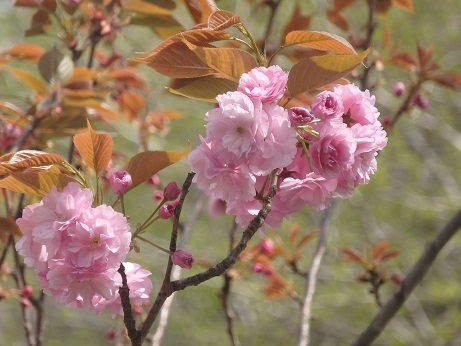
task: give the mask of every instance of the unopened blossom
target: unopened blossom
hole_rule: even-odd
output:
[[[176,182],[172,181],[165,187],[163,191],[165,201],[171,201],[176,200],[179,196],[181,192],[181,188],[178,186]]]
[[[392,92],[395,96],[399,97],[403,95],[405,93],[406,89],[405,85],[403,82],[399,81],[392,87]]]
[[[192,255],[188,252],[183,250],[177,250],[172,254],[171,255],[171,259],[174,264],[186,269],[191,269],[193,262],[194,264],[194,259]]]
[[[421,109],[423,110],[429,107],[430,103],[430,101],[425,97],[418,93],[415,93],[411,98],[410,103],[411,105],[415,105]]]
[[[131,176],[127,171],[121,170],[117,170],[111,175],[109,180],[112,191],[117,194],[123,194],[125,193],[131,188],[132,184],[132,180]]]
[[[270,239],[267,238],[260,242],[259,246],[259,250],[263,253],[267,255],[271,255],[273,254],[275,250],[275,246],[274,242]]]
[[[156,174],[150,177],[150,178],[146,180],[146,182],[148,185],[159,186],[161,183],[159,176]]]
[[[160,208],[158,212],[159,217],[163,219],[168,219],[174,216],[175,205],[171,204],[165,204],[160,207]]]
[[[257,99],[263,102],[278,101],[283,95],[288,78],[288,76],[277,64],[269,67],[258,67],[253,69],[247,73],[242,74],[239,81],[238,91],[244,93],[253,99]]]
[[[289,109],[288,114],[289,119],[293,127],[294,126],[302,126],[307,124],[316,118],[309,112],[309,110],[303,107],[293,107]]]

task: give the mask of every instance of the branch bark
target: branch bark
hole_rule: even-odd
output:
[[[352,345],[353,346],[363,346],[370,345],[380,334],[384,329],[388,323],[402,306],[408,297],[424,277],[431,266],[442,249],[461,227],[461,210],[459,210],[447,224],[443,227],[432,241],[428,243],[420,257],[401,284],[400,288],[376,315],[372,321]]]

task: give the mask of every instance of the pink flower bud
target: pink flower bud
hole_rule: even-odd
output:
[[[181,250],[177,250],[171,255],[171,259],[173,263],[183,268],[187,269],[191,269],[194,259],[192,255],[189,252]]]
[[[264,269],[264,266],[260,263],[254,263],[252,266],[252,268],[253,272],[258,273],[262,273]]]
[[[393,86],[392,91],[392,92],[395,96],[400,97],[405,93],[406,89],[405,85],[403,82],[399,81]]]
[[[158,203],[160,203],[164,198],[164,194],[162,190],[156,190],[155,192],[154,190],[153,196],[154,200]]]
[[[171,204],[164,204],[160,209],[158,212],[159,217],[163,219],[168,219],[172,217],[174,215],[175,205]]]
[[[29,299],[25,298],[22,298],[20,301],[22,306],[25,308],[27,308],[31,306],[32,304],[32,303]]]
[[[172,201],[178,198],[181,192],[181,190],[177,184],[175,183],[177,182],[171,181],[164,189],[164,199],[167,201]]]
[[[113,173],[110,177],[110,186],[113,192],[117,194],[123,194],[125,193],[131,188],[132,184],[132,179],[130,174],[126,171],[122,170],[118,170]]]
[[[398,274],[393,274],[391,277],[391,278],[394,282],[395,284],[400,285],[402,284],[403,280]]]
[[[27,298],[27,299],[31,297],[33,293],[33,288],[31,286],[27,285],[23,287],[22,292],[22,296],[23,298]]]
[[[289,109],[288,113],[289,119],[292,125],[295,126],[301,126],[305,125],[310,122],[314,119],[314,117],[306,108],[300,107],[293,107]]]
[[[159,186],[161,182],[159,176],[155,174],[156,175],[151,176],[146,182],[148,185]]]
[[[106,339],[109,340],[115,340],[115,336],[116,336],[115,330],[112,329],[107,332],[106,333]]]
[[[413,95],[411,99],[410,104],[415,105],[421,109],[423,110],[429,107],[430,103],[430,101],[426,98],[418,93],[417,93]]]
[[[140,306],[134,306],[132,310],[133,314],[136,315],[141,315],[143,312],[143,308]]]
[[[275,249],[275,245],[272,240],[268,239],[264,239],[259,245],[259,250],[260,248],[261,253],[268,255],[272,255],[274,253]]]

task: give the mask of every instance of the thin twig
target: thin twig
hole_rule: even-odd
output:
[[[239,346],[240,343],[234,329],[234,313],[230,304],[230,294],[231,290],[232,276],[226,271],[223,275],[224,279],[224,283],[220,295],[223,307],[225,314],[227,327],[227,331],[230,339],[233,346]],[[237,227],[235,219],[231,228],[229,232],[229,241],[230,251],[233,248],[235,240],[235,234]]]
[[[201,212],[202,211],[205,199],[205,194],[202,194],[196,202],[193,210],[190,216],[188,221],[185,225],[182,232],[181,236],[179,240],[178,249],[184,249],[188,242],[193,229]],[[160,318],[157,329],[152,337],[152,346],[160,346],[161,342],[167,326],[170,309],[174,299],[174,292],[165,302],[161,310],[160,314]],[[172,280],[179,280],[181,272],[181,267],[175,266],[173,269],[171,277]]]
[[[269,6],[271,12],[270,13],[269,19],[267,23],[263,40],[261,41],[261,45],[266,45],[272,29],[273,25],[275,21],[275,16],[278,8],[282,0],[274,0],[270,1],[267,1],[265,5]],[[264,46],[258,48],[262,51],[266,50]]]
[[[308,346],[310,339],[310,325],[311,313],[313,297],[315,292],[318,274],[320,266],[326,247],[327,236],[334,207],[334,201],[325,211],[320,224],[320,233],[317,242],[317,246],[313,258],[311,266],[306,278],[306,289],[304,301],[302,308],[301,323],[298,344],[300,346]]]
[[[424,277],[439,253],[448,242],[461,227],[461,210],[459,210],[447,224],[443,227],[432,241],[426,245],[425,249],[416,263],[403,281],[399,289],[377,314],[367,327],[351,346],[361,346],[370,345],[380,334],[389,322],[395,315],[400,308],[411,293]]]
[[[372,43],[372,39],[377,25],[374,17],[375,7],[375,0],[367,0],[368,8],[367,34],[365,41],[362,48],[365,50],[369,48]],[[364,58],[364,65],[368,68],[365,68],[361,77],[361,85],[362,89],[370,89],[368,78],[371,71],[371,61],[369,57]]]

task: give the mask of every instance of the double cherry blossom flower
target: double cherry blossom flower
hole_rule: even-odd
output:
[[[263,206],[257,195],[265,186],[265,178],[273,169],[279,169],[278,190],[265,224],[272,228],[279,228],[283,220],[306,205],[318,209],[325,209],[334,197],[347,198],[351,196],[355,187],[369,182],[370,177],[377,170],[376,155],[387,143],[387,136],[378,119],[379,113],[375,106],[375,97],[353,85],[336,85],[330,90],[319,93],[315,98],[310,108],[294,107],[286,111],[278,102],[282,98],[288,77],[278,65],[267,67],[258,67],[241,76],[237,90],[217,96],[218,107],[206,113],[206,137],[201,139],[201,144],[189,155],[189,164],[196,173],[195,180],[199,188],[209,194],[212,201],[225,201],[226,213],[236,216],[236,221],[244,228]]]

